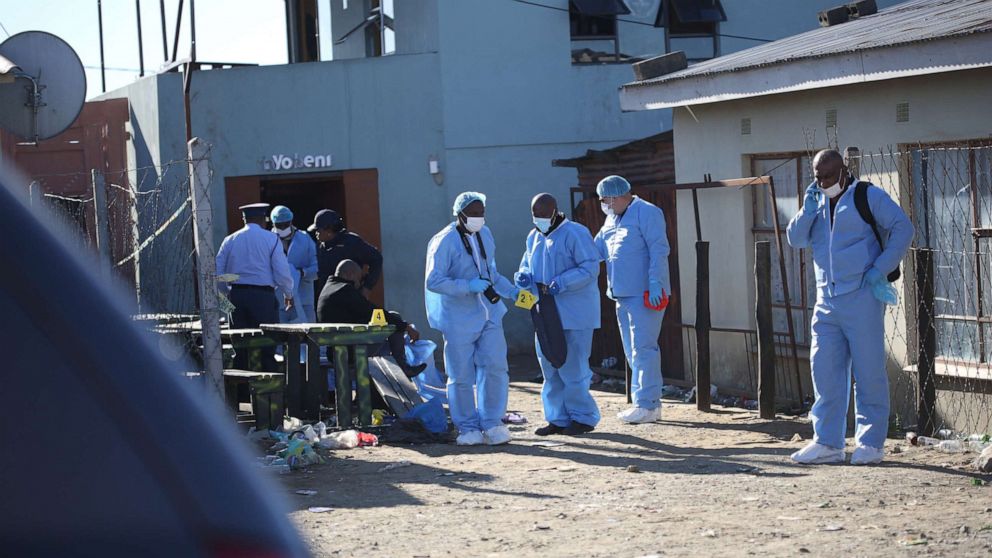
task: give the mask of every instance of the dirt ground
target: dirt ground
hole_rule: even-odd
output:
[[[711,413],[699,413],[694,405],[664,401],[662,422],[649,425],[622,425],[614,415],[626,406],[623,394],[594,391],[604,418],[595,432],[579,437],[537,437],[532,430],[543,424],[538,383],[512,382],[509,408],[525,414],[529,424],[511,427],[515,439],[507,446],[466,448],[450,445],[357,448],[331,452],[328,463],[277,478],[294,508],[291,517],[316,556],[606,556],[615,557],[664,556],[817,555],[842,556],[992,556],[992,477],[976,475],[968,464],[975,454],[943,454],[890,439],[884,464],[871,467],[844,465],[799,466],[787,458],[812,436],[808,420],[782,417],[774,421],[758,419],[756,412],[717,407]],[[550,448],[532,445],[547,440],[564,444]],[[313,496],[296,495],[299,489],[317,490]],[[410,464],[380,472],[384,466],[403,462]],[[313,507],[333,508],[325,512],[308,511]],[[805,441],[790,441],[797,432]]]

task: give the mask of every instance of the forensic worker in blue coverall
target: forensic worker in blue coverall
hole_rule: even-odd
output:
[[[617,319],[626,358],[631,368],[631,395],[634,406],[616,415],[623,422],[633,424],[660,421],[662,388],[661,353],[658,341],[661,330],[664,313],[671,295],[668,258],[670,251],[664,215],[660,208],[632,194],[630,184],[623,177],[611,175],[598,182],[597,191],[606,220],[594,239],[601,256],[606,262],[607,282],[607,296],[616,302]]]
[[[235,308],[232,314],[232,327],[237,328],[257,328],[260,323],[278,323],[278,302],[275,296],[276,288],[285,293],[282,298],[284,308],[291,309],[294,303],[293,292],[294,282],[285,254],[280,248],[279,238],[264,227],[270,206],[266,202],[241,206],[245,226],[224,239],[216,255],[216,272],[218,276],[232,274],[238,277],[234,282],[217,285],[224,295],[229,293],[229,300]],[[275,372],[274,348],[261,349],[263,370]],[[247,354],[243,352],[236,356],[236,366],[244,369],[248,368]]]
[[[566,362],[559,368],[555,368],[544,355],[539,340],[534,341],[543,376],[542,399],[544,414],[548,424],[535,430],[535,434],[543,436],[555,434],[578,435],[592,431],[600,420],[599,410],[589,390],[592,373],[589,363],[593,333],[600,325],[600,298],[597,280],[599,272],[599,253],[587,228],[569,220],[558,210],[557,201],[551,194],[541,193],[532,200],[531,210],[535,227],[529,234],[519,270],[514,277],[516,285],[537,295],[537,285],[543,285],[554,298],[561,320],[567,347]]]
[[[273,224],[273,231],[280,239],[282,248],[293,275],[294,289],[290,294],[295,301],[296,313],[280,308],[280,323],[315,323],[317,319],[314,303],[314,282],[317,277],[317,254],[316,245],[312,238],[305,232],[296,228],[293,224],[294,213],[287,207],[282,205],[274,207],[269,218]]]
[[[787,226],[788,243],[795,248],[812,248],[817,291],[817,298],[812,319],[811,368],[816,400],[810,412],[815,435],[811,443],[791,456],[794,461],[807,464],[843,462],[848,405],[853,371],[856,426],[852,464],[873,464],[882,461],[889,418],[889,393],[885,362],[884,333],[884,304],[897,304],[897,294],[886,276],[896,268],[912,242],[914,228],[904,212],[884,191],[873,185],[867,185],[867,202],[883,240],[881,247],[871,227],[863,218],[856,207],[855,196],[858,180],[849,173],[840,154],[833,149],[818,152],[813,161],[815,180],[806,190],[802,208]]]
[[[455,220],[435,235],[429,243],[426,257],[425,300],[429,324],[444,335],[444,360],[448,381],[447,388],[451,418],[459,433],[456,441],[458,445],[505,444],[511,440],[510,432],[502,422],[507,403],[509,383],[506,342],[501,321],[507,310],[500,297],[514,299],[519,290],[497,271],[493,235],[485,224],[485,195],[475,192],[465,192],[458,195],[453,206]]]

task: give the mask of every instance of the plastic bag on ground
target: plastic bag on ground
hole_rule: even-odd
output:
[[[433,433],[442,433],[448,431],[448,424],[447,415],[443,407],[441,400],[436,397],[416,406],[408,412],[404,419],[415,419],[420,421],[425,427],[429,431]]]
[[[426,368],[418,375],[413,378],[418,391],[426,400],[439,399],[443,404],[447,404],[446,379],[442,373],[436,368],[434,356],[437,346],[433,341],[422,339],[416,342],[408,343],[405,348],[406,358],[413,367],[422,364],[427,364]]]

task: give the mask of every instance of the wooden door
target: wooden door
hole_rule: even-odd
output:
[[[235,232],[245,226],[239,207],[244,205],[261,202],[261,182],[259,176],[243,176],[239,177],[225,177],[225,192],[227,223],[228,234]]]
[[[382,251],[378,182],[378,174],[376,169],[346,170],[342,175],[344,188],[344,209],[343,218],[347,228],[361,236],[364,240]],[[377,307],[382,308],[384,303],[384,275],[372,291],[369,298]],[[384,259],[389,256],[383,254]]]

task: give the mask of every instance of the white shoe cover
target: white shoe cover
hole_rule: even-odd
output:
[[[504,425],[500,425],[486,430],[484,433],[484,437],[487,444],[492,445],[500,445],[508,443],[511,439],[511,435],[508,427]]]
[[[858,445],[854,451],[851,458],[851,464],[856,465],[878,464],[884,459],[884,450],[880,448],[875,448],[870,446]]]
[[[661,417],[661,411],[660,407],[653,409],[646,409],[638,407],[633,407],[617,414],[617,418],[623,422],[633,424],[649,423],[659,421]]]
[[[792,460],[798,463],[807,464],[818,464],[844,462],[845,458],[845,453],[843,449],[835,449],[815,442],[811,442],[802,449],[795,452],[791,455]]]
[[[480,445],[486,442],[482,432],[477,430],[471,430],[459,434],[456,440],[456,444],[462,446],[467,446]]]

